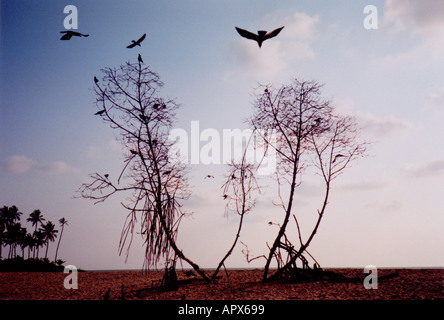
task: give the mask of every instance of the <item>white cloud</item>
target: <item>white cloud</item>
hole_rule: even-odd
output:
[[[13,173],[17,173],[22,174],[28,172],[34,163],[34,160],[25,156],[17,155],[16,155],[9,157],[6,161],[6,170]]]
[[[403,208],[403,204],[398,200],[397,200],[379,201],[379,200],[372,203],[367,204],[366,207],[372,209],[373,209],[377,212],[387,213],[388,212],[395,212],[399,211]]]
[[[122,144],[117,140],[111,140],[109,141],[108,141],[107,145],[110,151],[115,154],[122,154],[123,150]]]
[[[383,22],[386,25],[392,25],[395,32],[407,30],[413,34],[429,38],[442,37],[444,34],[444,1],[440,0],[429,0],[425,1],[409,0],[387,0],[385,4]]]
[[[269,31],[282,26],[285,26],[278,36],[264,42],[260,49],[256,42],[239,37],[234,40],[232,44],[232,49],[234,60],[232,64],[233,68],[228,72],[228,76],[238,76],[239,73],[251,75],[257,78],[269,79],[284,71],[290,62],[301,59],[308,59],[314,57],[314,51],[311,46],[311,42],[315,39],[316,35],[315,30],[316,25],[319,20],[318,16],[310,16],[303,12],[296,12],[291,15],[275,14],[267,16],[259,25],[263,25],[270,26]],[[258,31],[253,29],[249,30],[250,26],[238,26],[253,32]]]
[[[395,136],[408,133],[414,128],[413,124],[409,120],[395,117],[394,115],[377,116],[370,113],[356,112],[355,114],[357,121],[364,132],[367,133],[373,137],[380,137]]]
[[[425,100],[425,106],[427,107],[444,106],[444,87],[441,88],[435,92],[431,93],[428,94]]]
[[[402,135],[409,133],[414,129],[414,125],[407,119],[400,118],[390,115],[378,116],[368,112],[355,111],[355,104],[353,100],[348,98],[343,99],[335,99],[333,102],[336,112],[340,114],[347,115],[355,117],[358,125],[361,129],[363,134],[371,138],[390,137]]]
[[[54,174],[75,173],[79,173],[80,171],[79,169],[72,167],[65,162],[61,161],[57,161],[46,165],[41,165],[39,168],[40,171],[45,173]]]
[[[365,192],[373,190],[377,190],[385,187],[388,185],[386,181],[376,180],[363,180],[365,181],[360,181],[345,183],[339,186],[342,190],[347,191],[365,191]]]
[[[85,150],[85,156],[86,158],[91,160],[92,159],[96,159],[100,156],[102,152],[101,148],[93,146],[88,146]]]
[[[420,166],[406,166],[405,171],[409,174],[419,178],[432,177],[436,177],[444,174],[444,160],[437,160],[426,163]]]
[[[383,20],[383,24],[391,32],[397,34],[403,32],[407,32],[418,39],[417,45],[406,51],[396,53],[388,55],[383,59],[387,65],[409,64],[413,62],[416,66],[418,63],[427,64],[433,61],[442,61],[442,56],[444,53],[444,44],[442,40],[444,36],[444,1],[440,0],[416,1],[418,0],[387,0],[385,6]]]

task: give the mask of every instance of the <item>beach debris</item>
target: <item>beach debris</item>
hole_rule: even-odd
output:
[[[109,299],[111,288],[107,288],[109,289],[105,292],[103,299],[104,300],[109,300]]]

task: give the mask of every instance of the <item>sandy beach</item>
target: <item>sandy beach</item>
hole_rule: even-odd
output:
[[[0,300],[102,300],[109,288],[109,300],[121,300],[123,287],[123,299],[128,300],[430,300],[443,299],[444,277],[444,269],[380,269],[377,276],[382,276],[397,272],[398,276],[378,282],[378,289],[369,290],[365,289],[362,282],[344,283],[334,283],[327,281],[321,281],[306,283],[285,283],[279,282],[261,283],[262,270],[229,270],[227,275],[223,270],[215,283],[207,284],[197,277],[193,276],[187,276],[183,270],[177,270],[177,274],[180,285],[178,289],[173,291],[161,291],[157,288],[163,275],[163,271],[94,271],[78,272],[78,289],[65,289],[64,280],[67,274],[51,272],[6,272],[0,273]],[[357,277],[366,277],[362,269],[327,269],[342,274],[348,278]]]

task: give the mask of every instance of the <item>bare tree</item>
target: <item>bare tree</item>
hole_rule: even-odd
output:
[[[242,228],[245,215],[251,212],[256,202],[254,197],[255,193],[260,192],[260,189],[255,176],[255,168],[254,164],[248,162],[246,156],[248,145],[251,141],[252,135],[247,143],[247,147],[244,151],[241,161],[237,162],[233,161],[229,166],[228,174],[226,177],[226,181],[223,186],[223,198],[227,201],[225,214],[233,212],[239,215],[239,222],[237,232],[231,246],[218,265],[212,276],[212,280],[216,279],[216,277],[220,269],[224,264],[226,260],[232,253],[239,239]]]
[[[119,247],[119,254],[126,248],[126,255],[128,256],[137,223],[140,221],[140,232],[144,240],[145,250],[145,268],[156,266],[161,260],[166,262],[181,259],[192,266],[206,281],[210,280],[197,264],[185,256],[176,243],[177,232],[181,220],[186,213],[182,211],[182,202],[189,197],[185,165],[169,158],[169,151],[173,143],[168,140],[169,131],[175,119],[175,115],[178,105],[174,100],[160,97],[159,92],[163,85],[157,74],[153,72],[139,60],[138,64],[128,62],[118,68],[102,68],[103,77],[101,81],[95,81],[96,106],[99,110],[96,114],[113,129],[120,133],[118,137],[124,150],[124,161],[122,171],[115,175],[96,173],[90,175],[92,181],[83,184],[79,191],[82,197],[101,202],[118,193],[129,193],[128,200],[122,204],[128,213],[122,232]]]
[[[271,143],[264,134],[263,139],[269,147],[274,148],[278,158],[275,176],[280,201],[278,205],[284,212],[284,217],[282,223],[278,224],[279,230],[266,259],[263,281],[279,277],[296,265],[297,259],[302,262],[303,267],[308,268],[308,262],[304,255],[309,254],[307,249],[318,229],[326,208],[330,191],[331,181],[339,175],[353,159],[364,154],[366,144],[358,141],[358,133],[353,118],[336,116],[330,102],[321,97],[321,85],[314,81],[303,81],[295,79],[290,85],[284,85],[278,89],[268,86],[259,86],[264,91],[257,95],[254,114],[248,121],[257,132],[267,132],[275,128],[277,134],[275,143]],[[320,209],[316,212],[317,220],[309,237],[304,241],[295,211],[294,199],[297,188],[301,183],[303,175],[309,167],[314,167],[323,178],[325,185],[325,192],[323,202]],[[296,224],[299,242],[299,248],[293,244],[287,231],[287,227],[292,215]],[[273,260],[277,261],[278,269],[274,276],[268,277],[269,268]],[[284,188],[288,193],[284,199]]]

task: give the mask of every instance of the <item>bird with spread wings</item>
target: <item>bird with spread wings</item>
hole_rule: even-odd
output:
[[[131,44],[126,47],[128,48],[132,48],[136,46],[137,44],[137,46],[141,46],[140,43],[145,39],[146,35],[145,33],[144,35],[137,40],[138,41],[132,40],[131,39],[132,43]]]
[[[62,40],[70,40],[72,36],[84,37],[88,37],[90,35],[88,34],[82,34],[78,32],[72,31],[68,30],[70,31],[60,31],[60,33],[64,33],[64,35],[59,39]]]
[[[245,38],[256,41],[258,43],[259,47],[261,47],[263,42],[268,39],[272,38],[278,35],[284,27],[284,26],[281,27],[276,29],[272,31],[267,33],[267,31],[261,30],[259,30],[257,34],[255,34],[246,30],[236,27],[235,28],[240,35]]]

